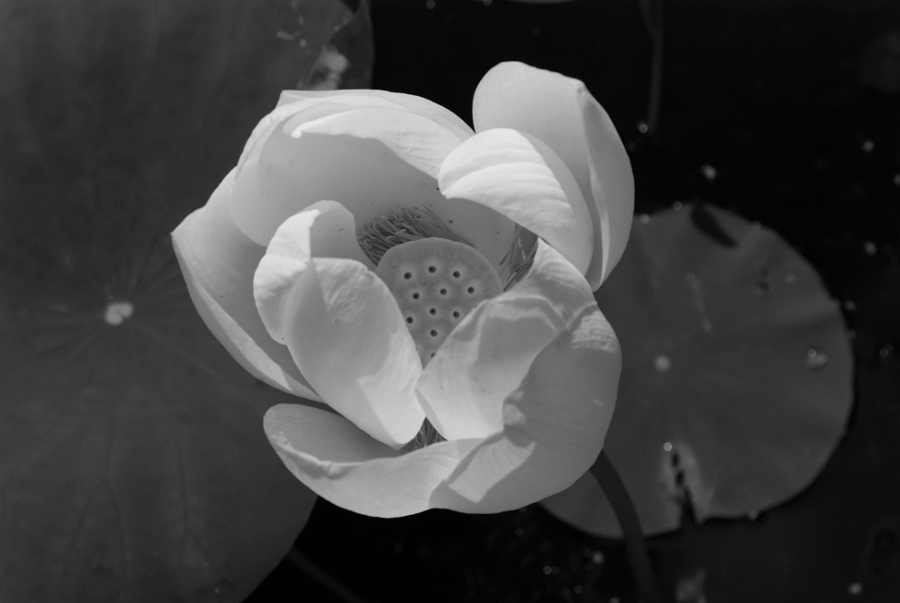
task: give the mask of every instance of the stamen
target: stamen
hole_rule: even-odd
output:
[[[408,453],[428,446],[432,444],[447,441],[431,424],[426,417],[417,435],[400,450],[403,452]]]
[[[471,242],[453,232],[437,215],[429,206],[405,208],[393,211],[390,216],[381,216],[361,228],[358,237],[359,245],[368,258],[377,266],[386,251],[392,247],[404,243],[425,238],[436,237],[466,244],[474,248]],[[505,292],[518,282],[531,267],[537,248],[537,235],[516,223],[512,242],[500,262],[500,281]]]
[[[500,278],[504,291],[507,291],[517,283],[531,267],[537,250],[537,236],[529,230],[516,224],[512,243],[500,262]]]
[[[393,212],[391,216],[381,216],[363,227],[358,237],[359,245],[368,258],[377,266],[385,252],[392,247],[404,243],[430,237],[437,237],[474,246],[471,242],[453,232],[441,220],[428,206],[420,208],[402,208]]]

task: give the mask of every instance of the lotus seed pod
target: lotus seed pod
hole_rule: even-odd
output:
[[[393,293],[415,343],[423,366],[433,357],[442,343],[459,322],[480,302],[500,294],[503,290],[498,275],[485,257],[471,246],[441,238],[431,237],[396,245],[385,252],[376,269],[376,273]]]

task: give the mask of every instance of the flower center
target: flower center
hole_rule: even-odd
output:
[[[500,294],[502,289],[498,275],[483,255],[468,245],[441,238],[432,237],[403,243],[386,250],[375,271],[394,294],[415,343],[423,366],[427,364],[454,327],[480,302]]]
[[[453,232],[429,207],[398,209],[389,216],[381,216],[361,228],[357,238],[361,249],[376,266],[376,272],[391,291],[397,301],[417,348],[423,367],[430,361],[451,331],[480,301],[491,298],[511,288],[521,279],[531,266],[537,249],[537,235],[516,224],[512,241],[497,270],[468,240]],[[426,419],[417,436],[403,448],[408,452],[445,440]]]

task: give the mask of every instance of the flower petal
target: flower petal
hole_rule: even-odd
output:
[[[260,319],[254,303],[251,283],[253,271],[266,250],[247,238],[232,223],[228,206],[235,175],[234,169],[221,182],[206,205],[187,216],[172,234],[173,246],[192,299],[208,328],[242,366],[257,378],[284,391],[315,401],[321,401],[290,357],[288,350],[271,339]]]
[[[586,308],[537,355],[524,378],[503,404],[503,437],[489,437],[470,453],[444,487],[436,490],[431,505],[466,512],[490,513],[511,510],[539,501],[568,487],[589,470],[603,446],[615,406],[621,365],[621,354],[618,340],[608,322],[595,304]]]
[[[357,95],[377,99],[383,103],[373,103],[369,105],[373,107],[380,106],[402,108],[432,120],[463,140],[474,134],[472,128],[453,112],[427,99],[414,95],[378,90],[347,90],[320,92],[289,90],[283,91],[278,102],[278,106],[299,100],[347,95]]]
[[[414,390],[423,367],[396,302],[386,285],[360,262],[348,259],[313,257],[306,262],[306,268],[296,273],[296,280],[284,304],[286,344],[296,364],[325,402],[371,436],[397,449],[413,438],[423,423],[424,415]]]
[[[467,199],[494,209],[543,238],[584,274],[591,263],[593,248],[593,233],[590,213],[577,182],[562,159],[542,141],[526,133],[504,128],[482,131],[455,148],[445,159],[439,173],[439,188],[446,197]]]
[[[607,277],[620,258],[628,240],[634,200],[634,183],[630,161],[612,122],[604,110],[580,81],[554,72],[534,68],[519,62],[504,62],[494,67],[483,77],[476,90],[473,102],[473,118],[477,133],[493,128],[513,128],[534,135],[551,147],[564,161],[578,182],[591,214],[595,240],[592,262],[585,277],[595,291]]]
[[[432,120],[404,110],[367,108],[336,113],[310,121],[286,130],[292,137],[297,138],[309,133],[333,136],[349,136],[379,141],[405,162],[433,178],[437,178],[443,159],[463,140]]]
[[[581,274],[550,245],[539,239],[533,265],[524,278],[510,290],[480,304],[455,327],[425,369],[417,385],[421,403],[430,422],[446,439],[484,438],[503,429],[503,401],[517,389],[542,349],[568,327],[575,316],[595,303],[591,290]]]
[[[608,323],[595,306],[587,308],[536,357],[523,381],[504,404],[504,430],[487,438],[444,441],[403,455],[373,440],[338,415],[299,405],[278,405],[268,410],[263,425],[272,445],[295,476],[318,495],[343,508],[369,516],[399,517],[438,507],[477,514],[508,511],[530,504],[563,490],[588,470],[602,447],[615,402],[621,360],[618,343]]]
[[[332,201],[320,201],[289,218],[279,227],[268,246],[265,255],[259,263],[253,277],[253,294],[259,314],[270,336],[279,343],[285,344],[286,310],[290,292],[300,273],[307,269],[310,258],[315,257],[343,258],[356,260],[374,271],[375,267],[362,251],[356,239],[356,229],[353,215],[339,203]]]
[[[290,117],[265,138],[262,148],[248,153],[246,162],[241,164],[230,207],[235,224],[251,239],[266,247],[280,224],[299,211],[320,200],[331,199],[338,201],[353,214],[357,225],[362,226],[402,208],[428,207],[457,234],[470,242],[492,262],[498,262],[503,256],[514,231],[514,223],[485,206],[465,200],[447,200],[437,189],[436,180],[402,160],[377,140],[347,136],[330,136],[306,132],[297,140],[283,130],[303,122],[309,115],[328,108],[319,104]],[[410,113],[411,119],[423,120]]]
[[[377,517],[401,517],[425,511],[432,506],[430,501],[433,492],[456,468],[478,441],[444,442],[403,454],[371,438],[344,418],[336,414],[300,405],[280,405],[270,408],[264,419],[264,427],[272,445],[287,467],[304,485],[336,505],[361,514]]]

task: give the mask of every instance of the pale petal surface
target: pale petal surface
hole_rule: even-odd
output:
[[[550,245],[538,238],[538,246],[533,265],[525,277],[510,290],[480,304],[456,326],[425,368],[418,385],[422,405],[431,424],[447,439],[484,438],[503,429],[503,402],[520,386],[534,360],[547,344],[568,328],[570,322],[586,308],[595,304],[591,290],[581,274]]]
[[[591,213],[595,240],[592,261],[586,276],[594,291],[605,280],[622,255],[629,236],[634,200],[634,183],[630,162],[620,139],[608,115],[579,80],[514,62],[505,62],[494,67],[483,77],[476,90],[473,102],[473,119],[477,133],[493,128],[511,128],[528,133],[542,140],[560,156],[569,168],[577,181]]]
[[[378,277],[359,261],[336,258],[311,258],[305,269],[296,273],[295,283],[283,303],[286,344],[295,362],[325,402],[372,437],[392,447],[399,448],[415,436],[425,418],[416,398],[415,387],[423,368],[405,322],[389,289]],[[300,230],[304,226],[300,220],[293,223]]]
[[[255,272],[253,282],[254,299],[261,318],[272,338],[279,343],[285,344],[285,334],[287,302],[291,290],[298,277],[308,266],[309,260],[313,257],[343,258],[356,260],[371,269],[376,268],[360,249],[355,236],[356,229],[352,214],[339,203],[332,201],[320,201],[289,218],[277,230]]]
[[[247,238],[232,223],[228,206],[234,181],[233,169],[223,180],[212,195],[206,206],[195,211],[186,218],[172,234],[174,249],[195,305],[209,328],[239,363],[256,377],[282,390],[312,400],[321,401],[299,370],[285,347],[278,344],[270,338],[259,316],[253,298],[252,279],[256,266],[266,250]]]
[[[439,176],[440,191],[447,197],[467,199],[491,208],[545,239],[584,275],[591,263],[593,248],[593,231],[590,213],[580,189],[571,172],[559,156],[542,141],[526,133],[504,128],[481,131],[455,148],[444,160]]]
[[[308,98],[321,98],[325,96],[358,95],[376,99],[399,108],[404,108],[411,112],[428,118],[455,134],[463,140],[474,134],[472,128],[463,120],[451,111],[440,105],[422,97],[409,94],[379,90],[362,89],[358,90],[325,91],[321,92],[290,90],[283,91],[278,102],[278,106],[299,100],[304,100]],[[373,102],[370,106],[376,107],[381,105]]]
[[[299,138],[305,134],[320,134],[334,136],[347,136],[378,141],[382,143],[403,161],[433,178],[437,178],[438,172],[444,159],[462,140],[453,133],[429,119],[404,110],[369,108],[336,113],[306,122],[293,128],[287,123],[286,132],[294,138]]]
[[[265,247],[283,221],[308,206],[324,199],[339,201],[353,214],[356,224],[360,226],[405,207],[428,207],[458,234],[475,245],[491,262],[497,262],[504,252],[513,231],[513,223],[491,209],[466,200],[448,200],[437,189],[436,180],[404,160],[379,139],[323,132],[331,127],[342,129],[339,118],[352,119],[356,108],[342,105],[317,109],[307,100],[277,108],[282,114],[279,121],[264,127],[254,143],[249,143],[238,169],[231,209],[235,224],[248,237]],[[446,148],[432,158],[434,162],[442,161],[447,152],[461,140],[448,129],[415,114],[381,107],[398,119],[414,122],[422,127],[413,131],[414,137],[435,135]],[[301,132],[300,138],[293,138],[289,132],[303,127],[309,117],[321,118],[323,114],[338,122],[313,122],[307,127],[320,130]],[[397,151],[404,144],[403,131],[397,131],[400,137],[395,140]],[[364,96],[356,95],[353,102],[370,102]],[[299,112],[295,105],[304,104],[306,108]],[[386,104],[384,100],[373,97],[376,103]]]
[[[433,507],[488,514],[515,509],[542,499],[569,486],[590,467],[601,449],[614,406],[621,359],[617,338],[596,306],[586,308],[571,322],[571,328],[560,332],[535,358],[523,380],[504,402],[502,430],[486,438],[441,442],[404,455],[372,439],[338,415],[299,405],[277,405],[269,410],[263,423],[272,445],[295,476],[314,491],[339,506],[368,516],[397,517],[418,513]]]

